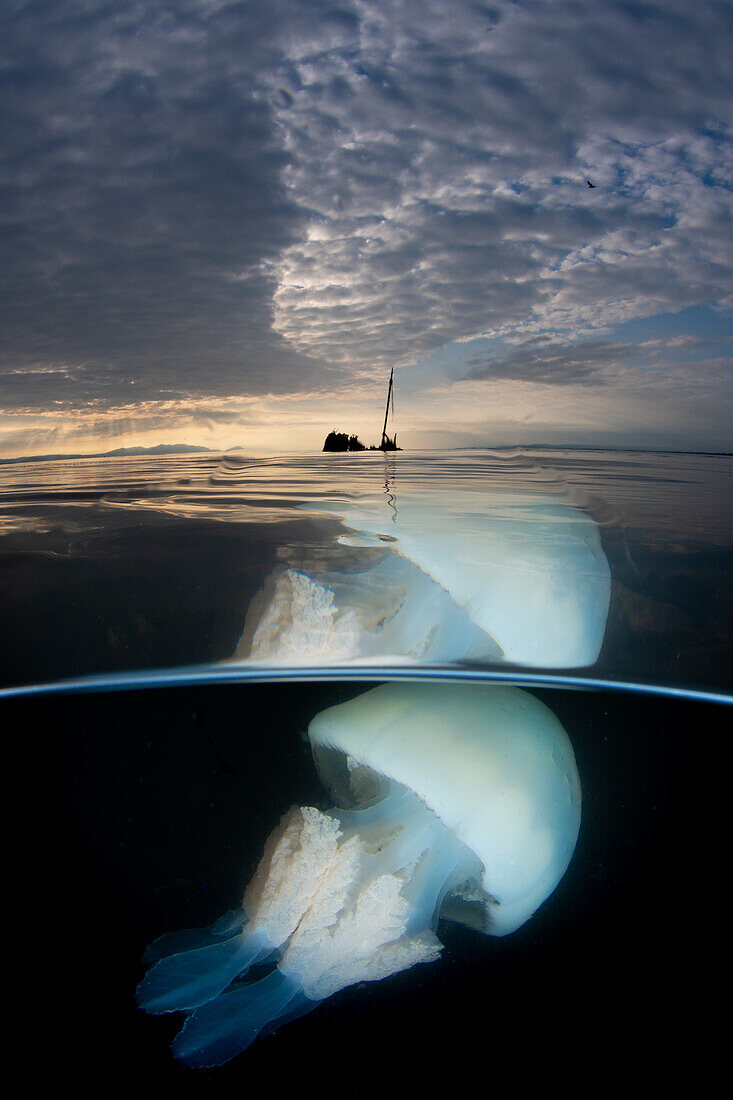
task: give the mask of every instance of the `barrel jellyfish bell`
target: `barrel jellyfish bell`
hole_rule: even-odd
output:
[[[383,560],[360,571],[311,575],[290,569],[276,571],[250,607],[235,659],[273,663],[315,664],[326,661],[448,662],[462,660],[552,668],[588,667],[597,661],[603,640],[610,601],[610,571],[595,521],[565,500],[535,493],[446,491],[431,487],[430,494],[401,493],[399,507],[382,499],[309,505],[308,511],[337,514],[347,531],[338,541],[346,546],[380,548]]]
[[[512,932],[529,919],[560,881],[574,852],[580,821],[580,786],[572,748],[560,723],[544,704],[520,689],[480,684],[410,684],[388,683],[316,715],[308,731],[319,773],[338,806],[325,812],[311,807],[291,807],[267,840],[262,858],[238,908],[205,931],[174,933],[154,942],[146,957],[152,965],[138,988],[139,1005],[150,1013],[181,1011],[189,1014],[172,1047],[176,1058],[189,1067],[219,1066],[247,1048],[260,1032],[315,1008],[320,1001],[357,982],[375,981],[438,957],[442,946],[435,933],[441,915],[497,937]],[[254,980],[246,975],[255,962],[259,964]]]

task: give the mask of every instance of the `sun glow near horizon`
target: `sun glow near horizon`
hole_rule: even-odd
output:
[[[0,310],[0,453],[3,457],[177,443],[263,452],[318,449],[332,428],[379,443],[387,378],[396,368],[396,432],[405,447],[557,443],[721,450],[730,445],[733,416],[733,266],[726,230],[733,220],[732,7],[710,0],[631,4],[618,0],[586,0],[581,17],[573,0],[495,0],[490,10],[472,0],[425,0],[422,4],[321,0],[305,9],[294,0],[266,7],[191,1],[172,12],[156,4],[61,1],[51,5],[5,5],[0,28],[19,123],[4,135],[6,203]]]

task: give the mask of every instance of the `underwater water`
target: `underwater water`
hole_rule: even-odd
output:
[[[410,455],[306,455],[261,461],[234,454],[10,464],[0,468],[0,604],[3,624],[0,707],[6,750],[11,940],[23,943],[10,959],[29,998],[45,1058],[76,1080],[162,1083],[204,1078],[213,1087],[271,1079],[274,1095],[300,1092],[306,1086],[358,1097],[435,1087],[436,1075],[451,1074],[461,1095],[510,1078],[545,1088],[549,1079],[670,1081],[683,1070],[705,1077],[722,1023],[709,987],[725,953],[726,804],[733,673],[731,662],[732,458],[724,456],[517,451]],[[418,737],[429,723],[435,691],[527,691],[561,723],[575,756],[583,802],[577,843],[548,898],[509,935],[493,935],[445,914],[430,926],[443,948],[434,960],[338,989],[301,1018],[282,1021],[219,1069],[187,1070],[169,1051],[185,1014],[148,1015],[136,1002],[146,948],[161,935],[208,926],[240,904],[273,829],[292,805],[333,813],[334,800],[316,766],[307,731],[316,714],[360,697],[384,681],[408,687]],[[460,754],[465,714],[443,724],[425,762],[445,743]],[[272,972],[272,958],[257,963],[243,984]]]
[[[530,920],[509,936],[497,939],[446,920],[436,928],[444,949],[439,960],[339,992],[302,1018],[285,1024],[218,1070],[181,1069],[168,1048],[180,1028],[182,1015],[148,1016],[136,1006],[135,987],[144,975],[143,952],[162,933],[207,925],[238,904],[270,831],[291,804],[329,806],[303,735],[313,713],[371,687],[360,683],[287,683],[213,686],[7,700],[4,727],[20,734],[6,739],[13,805],[11,857],[4,870],[12,888],[11,941],[20,944],[9,960],[30,1000],[32,1043],[49,1065],[81,1082],[180,1083],[187,1075],[229,1088],[269,1079],[277,1095],[294,1094],[305,1085],[334,1088],[342,1096],[373,1096],[382,1089],[433,1089],[436,1074],[455,1074],[465,1092],[518,1075],[525,1084],[541,1087],[548,1074],[565,1073],[573,1080],[659,1083],[691,1070],[703,1082],[726,1025],[715,990],[727,956],[727,777],[718,765],[728,756],[731,711],[721,705],[615,693],[554,690],[536,693],[561,720],[572,742],[583,791],[582,823],[575,853],[558,887]]]

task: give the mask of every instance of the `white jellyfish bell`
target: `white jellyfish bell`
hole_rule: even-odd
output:
[[[324,811],[292,807],[266,842],[264,854],[239,908],[206,931],[166,935],[151,946],[145,960],[153,964],[138,989],[138,1003],[150,1013],[190,1012],[172,1047],[177,1059],[191,1067],[220,1065],[247,1048],[260,1033],[312,1009],[323,999],[357,982],[375,980],[437,958],[442,947],[435,933],[440,916],[466,923],[490,935],[506,935],[525,922],[557,886],[573,854],[580,824],[580,787],[572,748],[564,730],[550,710],[531,695],[515,688],[476,684],[407,684],[389,683],[315,716],[308,731],[321,776],[343,808]],[[248,980],[247,972],[254,963],[270,964],[266,976]]]
[[[402,491],[398,507],[382,499],[307,505],[307,511],[336,513],[350,533],[338,539],[344,546],[381,548],[384,560],[360,572],[311,576],[290,569],[275,572],[250,608],[234,659],[270,663],[367,662],[446,662],[464,660],[507,662],[528,667],[563,668],[588,667],[597,661],[603,640],[610,601],[610,571],[595,521],[565,500],[535,493],[441,490],[431,486],[429,493]]]

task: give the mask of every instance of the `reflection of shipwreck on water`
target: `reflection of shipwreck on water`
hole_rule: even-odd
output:
[[[360,441],[357,436],[333,430],[327,435],[323,448],[323,452],[337,452],[373,450],[388,451],[402,450],[396,445],[396,433],[390,438],[387,433],[387,428],[390,406],[394,419],[393,368],[391,369],[384,421],[380,445],[367,448]]]

